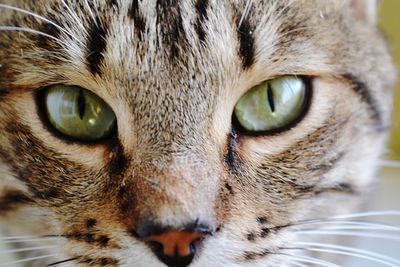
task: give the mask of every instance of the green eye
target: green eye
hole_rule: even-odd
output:
[[[76,86],[58,85],[49,87],[44,94],[44,103],[46,110],[46,114],[51,125],[61,133],[68,137],[82,141],[95,141],[109,136],[115,130],[116,119],[115,115],[111,108],[99,97],[89,91]]]
[[[244,130],[255,133],[267,131],[274,131],[285,127],[296,121],[302,114],[307,101],[307,87],[304,79],[293,76],[284,76],[273,80],[266,81],[254,87],[244,95],[241,98],[235,106],[234,114],[239,124]]]

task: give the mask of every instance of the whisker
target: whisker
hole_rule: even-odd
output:
[[[63,5],[68,11],[68,12],[72,17],[79,25],[83,30],[86,34],[87,32],[87,31],[83,24],[81,22],[80,18],[71,10],[70,6],[67,5],[64,0],[61,0],[61,2]]]
[[[358,218],[367,217],[386,216],[400,216],[400,211],[394,210],[388,210],[386,211],[378,211],[364,212],[351,214],[345,215],[340,215],[332,217],[329,218],[338,219],[345,219]]]
[[[93,12],[88,1],[89,0],[85,0],[85,3],[88,9],[90,15],[97,28],[99,28],[99,26],[96,18],[95,17]]]
[[[270,230],[282,228],[294,227],[302,225],[323,224],[321,223],[328,224],[336,224],[340,223],[345,224],[349,224],[353,223],[354,224],[363,225],[368,226],[366,225],[381,227],[388,229],[393,229],[391,230],[397,231],[394,226],[376,223],[370,223],[361,221],[350,221],[346,219],[359,218],[369,217],[384,216],[400,216],[400,211],[392,210],[386,211],[377,211],[357,213],[344,215],[340,215],[331,217],[316,219],[306,219],[288,223],[289,224],[275,226],[270,228]]]
[[[284,227],[294,227],[301,226],[318,225],[323,224],[323,226],[330,225],[338,225],[333,228],[337,228],[343,225],[347,225],[350,229],[352,225],[354,227],[352,228],[359,227],[365,227],[369,229],[379,230],[392,231],[400,231],[400,228],[393,226],[382,224],[357,221],[338,220],[326,219],[314,219],[316,220],[300,221],[290,224],[283,226]]]
[[[77,259],[77,257],[73,258],[72,258],[64,260],[59,261],[46,265],[46,267],[54,266],[65,263],[73,261]],[[69,264],[65,265],[62,266],[68,266]]]
[[[325,235],[334,235],[349,236],[366,237],[390,240],[396,241],[400,241],[400,235],[399,237],[391,235],[384,235],[372,233],[359,232],[353,231],[333,231],[313,230],[308,230],[304,231],[297,231],[297,234],[304,234]]]
[[[315,258],[307,256],[303,256],[287,254],[283,253],[275,253],[278,254],[283,255],[289,258],[291,258],[292,261],[304,262],[305,263],[310,263],[322,266],[329,267],[342,267],[338,265],[330,262]]]
[[[63,45],[67,47],[69,46],[69,44],[53,36],[43,32],[29,28],[20,27],[10,26],[0,26],[0,31],[9,31],[26,32],[36,34],[52,39]]]
[[[294,245],[297,246],[303,246],[302,249],[316,251],[324,249],[329,250],[324,252],[333,253],[366,259],[372,261],[378,262],[389,266],[398,267],[397,265],[400,265],[400,261],[396,259],[377,253],[361,249],[358,249],[350,247],[337,245],[319,243],[307,242],[295,242]],[[319,252],[323,252],[325,251],[321,251]]]
[[[247,0],[247,2],[245,6],[243,14],[239,22],[238,27],[239,29],[240,27],[245,19],[246,19],[251,9],[252,1],[253,0]]]
[[[343,225],[325,227],[321,229],[328,230],[366,230],[385,231],[393,231],[397,232],[400,231],[400,229],[394,229],[398,227],[394,227],[393,229],[384,227],[374,226],[370,226],[356,225],[358,224],[353,225],[349,224],[351,225],[347,225],[341,226]]]
[[[53,238],[64,237],[61,235],[41,235],[37,236],[12,236],[4,237],[0,237],[0,241],[5,240],[14,240],[25,239],[42,238]]]
[[[30,11],[26,10],[16,7],[10,5],[2,4],[0,2],[0,8],[11,10],[32,16],[38,19],[46,22],[52,25],[58,29],[66,33],[67,34],[80,44],[84,46],[83,42],[76,37],[69,31],[65,29],[59,25],[52,21],[44,17]]]
[[[384,265],[394,267],[398,267],[398,265],[393,264],[389,262],[375,258],[367,256],[349,252],[336,250],[330,249],[311,248],[310,248],[303,248],[306,250],[318,252],[322,252],[336,254],[354,257],[364,259],[375,262],[380,263]]]
[[[43,255],[29,258],[13,261],[4,263],[0,263],[0,265],[1,267],[6,266],[15,266],[15,264],[38,260],[48,258],[55,257],[60,254],[49,254],[47,255]]]
[[[25,252],[39,250],[50,249],[55,248],[60,246],[43,246],[41,247],[36,247],[22,248],[9,250],[1,251],[0,249],[0,254],[7,254],[21,252]]]
[[[378,164],[383,167],[398,168],[400,168],[400,161],[388,160],[382,160],[378,161]]]
[[[61,239],[53,238],[33,238],[31,239],[21,239],[11,240],[7,240],[0,242],[0,244],[8,244],[23,243],[32,242],[49,241],[61,241],[64,239],[60,238]]]
[[[306,264],[300,263],[293,260],[291,260],[289,261],[291,265],[299,267],[308,267]]]
[[[345,223],[342,225],[330,222],[326,223],[332,225],[333,226],[327,226],[323,225],[319,228],[312,227],[304,228],[299,228],[292,231],[295,231],[320,229],[327,230],[372,230],[377,231],[396,232],[400,232],[400,228],[392,226],[385,227],[385,225],[379,226],[381,225],[364,225],[356,223],[352,224],[351,222]]]

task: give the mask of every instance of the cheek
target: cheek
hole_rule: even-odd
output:
[[[327,192],[348,193],[359,189],[361,185],[370,183],[373,171],[372,162],[378,157],[372,153],[381,151],[384,137],[375,130],[373,122],[370,118],[366,107],[350,88],[346,87],[343,83],[335,83],[331,81],[317,80],[314,85],[314,93],[312,106],[303,121],[291,129],[278,135],[258,137],[242,137],[236,152],[244,167],[238,179],[242,181],[244,191],[250,199],[255,198],[263,199],[263,203],[272,203],[272,205],[283,203],[287,204],[302,198],[315,197]],[[375,143],[368,147],[369,142]]]

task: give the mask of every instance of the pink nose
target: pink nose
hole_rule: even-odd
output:
[[[197,251],[197,248],[203,240],[205,236],[210,235],[211,231],[206,227],[190,227],[184,230],[177,230],[169,228],[158,229],[152,233],[140,238],[147,243],[159,260],[166,264],[169,267],[186,267],[191,263]]]
[[[163,249],[163,254],[168,257],[186,257],[191,255],[195,253],[194,242],[199,241],[205,236],[205,233],[199,232],[180,231],[174,230],[170,230],[163,233],[156,235],[150,236],[147,240],[150,242],[154,242],[162,245]]]

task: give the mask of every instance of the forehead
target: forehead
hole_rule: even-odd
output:
[[[184,131],[183,125],[190,127],[204,125],[214,112],[218,104],[229,108],[247,90],[258,83],[280,75],[295,74],[309,75],[318,72],[327,72],[332,69],[331,62],[324,57],[329,37],[324,30],[336,23],[336,1],[221,1],[214,0],[148,1],[61,1],[55,0],[42,5],[28,1],[15,0],[7,3],[38,14],[33,17],[27,13],[5,8],[3,20],[40,31],[43,35],[17,39],[25,57],[21,59],[21,53],[3,54],[3,58],[12,57],[17,58],[13,67],[19,71],[15,81],[33,89],[51,83],[64,83],[78,85],[93,91],[102,97],[121,114],[131,114],[135,118],[130,118],[140,129],[167,127]],[[10,35],[10,42],[4,46],[14,47],[15,35]]]

